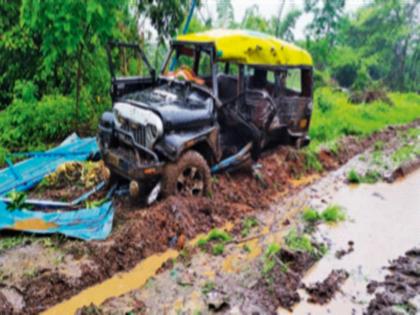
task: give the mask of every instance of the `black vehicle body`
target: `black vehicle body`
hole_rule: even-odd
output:
[[[192,150],[197,151],[204,157],[213,172],[232,166],[236,166],[249,159],[257,160],[264,149],[279,144],[290,144],[301,146],[309,144],[308,131],[312,108],[312,67],[284,67],[257,65],[248,65],[217,61],[215,47],[209,43],[186,43],[174,40],[171,44],[171,49],[158,75],[156,75],[140,48],[136,45],[112,43],[108,51],[112,78],[111,94],[113,102],[113,112],[104,112],[99,126],[98,141],[103,159],[111,172],[129,180],[134,180],[151,187],[158,182],[166,164],[176,162],[185,151]],[[116,47],[131,48],[136,50],[149,70],[149,75],[133,77],[116,77],[110,50]],[[166,77],[166,69],[185,52],[193,57],[192,70],[204,80],[203,85]],[[301,92],[297,92],[285,87],[284,80],[291,69],[300,71]],[[201,64],[200,57],[207,57],[207,64]]]

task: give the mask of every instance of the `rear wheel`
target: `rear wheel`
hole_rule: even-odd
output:
[[[202,155],[195,151],[191,150],[182,155],[180,159],[175,163],[168,163],[165,167],[162,180],[162,192],[164,196],[174,195],[193,196],[205,196],[210,192],[211,176],[209,167]]]

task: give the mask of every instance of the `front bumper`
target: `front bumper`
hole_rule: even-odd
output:
[[[134,180],[141,181],[148,180],[159,177],[161,175],[164,163],[160,161],[157,155],[149,149],[135,142],[133,135],[115,126],[106,126],[102,124],[99,127],[98,142],[103,161],[108,168],[114,173],[129,180]]]

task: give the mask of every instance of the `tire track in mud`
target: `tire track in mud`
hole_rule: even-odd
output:
[[[313,171],[305,170],[305,156],[302,152],[286,147],[282,147],[268,154],[258,162],[262,165],[260,175],[256,177],[247,171],[215,176],[213,184],[213,194],[211,198],[168,198],[147,209],[136,209],[123,200],[117,201],[116,226],[113,234],[108,241],[79,244],[80,250],[88,253],[87,258],[91,263],[81,265],[81,276],[76,279],[67,277],[55,271],[47,270],[30,280],[26,280],[19,284],[19,291],[25,302],[24,314],[35,314],[71,297],[86,288],[102,281],[119,272],[130,270],[143,259],[155,253],[164,251],[174,245],[182,246],[181,239],[191,239],[200,233],[207,232],[211,229],[236,220],[256,210],[267,210],[271,204],[279,201],[281,193],[299,190],[291,184],[291,179],[297,175],[311,175]],[[405,126],[388,128],[363,139],[352,137],[346,137],[340,141],[339,150],[335,154],[327,150],[321,150],[318,157],[325,170],[334,170],[354,156],[362,152],[379,140],[386,142],[397,136],[398,132],[420,124],[420,120]]]

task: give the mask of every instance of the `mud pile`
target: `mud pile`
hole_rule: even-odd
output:
[[[349,276],[348,272],[344,270],[333,270],[327,277],[324,281],[315,283],[305,288],[306,291],[310,296],[308,300],[311,303],[321,304],[322,305],[327,303],[333,298],[335,294],[339,289],[340,287]]]
[[[401,314],[399,313],[414,315],[420,312],[412,302],[415,297],[420,295],[420,248],[414,248],[392,262],[388,268],[390,270],[390,274],[386,276],[384,282],[373,282],[369,283],[367,289],[370,294],[376,293],[374,298],[370,301],[366,314],[370,315],[383,314]]]
[[[292,311],[292,306],[300,301],[300,297],[297,291],[302,285],[301,281],[304,274],[317,260],[317,257],[306,252],[297,251],[297,252],[281,249],[279,253],[276,256],[276,264],[271,272],[260,279],[255,288],[259,303],[265,310],[271,314],[275,314],[278,307],[282,307]]]
[[[191,198],[170,197],[151,209],[146,211],[135,211],[129,215],[129,220],[112,239],[112,244],[107,247],[100,246],[93,249],[96,262],[103,268],[111,273],[132,268],[140,260],[152,254],[180,244],[179,240],[184,239],[190,239],[200,233],[209,231],[211,228],[223,225],[227,221],[233,221],[240,218],[243,213],[243,208],[233,205],[227,204],[201,197]]]

